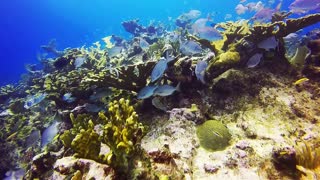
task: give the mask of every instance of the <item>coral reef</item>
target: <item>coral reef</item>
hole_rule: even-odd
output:
[[[287,19],[289,13],[275,13],[272,23],[251,25],[248,21],[227,22],[216,25],[223,36],[223,40],[211,41],[188,34],[192,20],[181,17],[175,22],[183,28],[171,33],[165,31],[162,25],[157,26],[152,24],[144,28],[137,20],[123,22],[124,29],[135,36],[130,41],[114,35],[103,38],[104,43],[96,42],[90,47],[66,49],[62,52],[56,50],[54,42],[42,48],[56,56],[51,58],[40,57],[44,69],[37,71],[32,65],[17,86],[9,85],[0,88],[0,136],[1,156],[4,160],[0,164],[0,177],[4,177],[6,171],[13,173],[26,169],[25,179],[87,179],[94,178],[127,179],[260,179],[281,179],[308,178],[319,174],[319,127],[320,117],[319,102],[320,98],[319,79],[319,40],[305,40],[311,53],[305,62],[306,47],[293,58],[294,69],[285,55],[283,36],[320,21],[319,14],[308,15],[297,19]],[[177,92],[168,96],[158,96],[142,100],[138,99],[137,92],[147,86],[158,86],[178,84]],[[199,49],[199,53],[187,56],[180,52],[180,42],[193,41]],[[157,81],[151,83],[150,76],[160,58],[165,59],[166,67]],[[204,68],[205,74],[203,82],[197,81],[196,70],[199,60],[208,63]],[[59,131],[52,134],[59,138],[45,139],[45,132],[54,122],[59,124]],[[246,68],[248,60],[257,53],[261,54],[261,61],[256,68]],[[265,48],[259,44],[271,37],[277,43]],[[290,148],[292,140],[297,142],[302,140],[306,142]],[[41,142],[53,140],[45,146]],[[40,95],[42,99],[34,102]],[[287,148],[278,148],[281,144]],[[215,119],[220,121],[214,121],[205,119]]]
[[[274,36],[279,39],[284,37],[291,33],[295,32],[303,28],[311,25],[316,23],[320,21],[320,14],[312,14],[296,19],[286,19],[286,21],[277,21],[273,23],[266,24],[260,25],[254,25],[250,27],[247,22],[242,22],[244,21],[234,23],[232,22],[218,24],[217,26],[225,29],[223,33],[225,38],[222,40],[223,44],[222,49],[225,52],[220,52],[220,53],[237,51],[240,56],[240,61],[233,61],[233,58],[229,58],[231,63],[226,67],[223,63],[220,71],[220,68],[208,68],[206,75],[207,75],[207,79],[211,80],[221,74],[227,70],[231,68],[240,66],[244,64],[248,61],[249,57],[255,53],[252,52],[258,52],[252,50],[256,44],[272,36]],[[277,53],[279,57],[284,57],[284,48],[280,47]],[[212,42],[213,49],[217,48],[221,42]],[[215,60],[210,63],[210,64],[214,64]],[[209,65],[209,67],[213,67],[215,66]],[[214,72],[218,69],[219,72]],[[217,58],[220,57],[218,53]]]
[[[136,163],[146,158],[143,151],[140,146],[141,140],[145,133],[144,126],[138,122],[138,116],[134,110],[133,106],[129,106],[129,100],[125,100],[122,98],[118,101],[110,102],[107,117],[104,113],[100,112],[96,121],[96,124],[102,125],[102,131],[99,135],[96,131],[95,125],[91,119],[93,117],[83,114],[84,115],[79,115],[75,118],[73,114],[69,115],[74,127],[69,130],[67,130],[59,137],[65,147],[70,148],[75,152],[74,157],[92,159],[109,165],[115,170],[115,175],[119,178],[125,178],[139,176],[144,173],[146,167],[141,167],[141,172],[137,171]],[[111,150],[106,154],[101,154],[100,150],[102,143],[107,145]]]

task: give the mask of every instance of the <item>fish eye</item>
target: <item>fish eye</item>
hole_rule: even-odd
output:
[[[32,102],[31,101],[27,101],[27,106],[31,106],[32,104]]]

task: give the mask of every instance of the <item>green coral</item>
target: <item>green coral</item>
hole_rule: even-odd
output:
[[[228,130],[221,122],[214,120],[209,120],[197,127],[196,133],[200,141],[200,145],[204,148],[209,151],[214,151],[221,150],[225,149],[228,145],[231,138],[231,135]]]
[[[123,172],[124,174],[128,174],[130,170],[134,167],[134,159],[137,158],[142,151],[140,145],[141,140],[144,134],[144,128],[142,124],[138,122],[138,116],[133,107],[129,105],[129,100],[124,100],[123,98],[118,101],[111,102],[109,105],[109,117],[106,117],[103,113],[99,113],[99,118],[106,122],[104,129],[103,138],[103,142],[107,144],[110,148],[110,153],[104,156],[104,161],[112,166],[119,171]]]

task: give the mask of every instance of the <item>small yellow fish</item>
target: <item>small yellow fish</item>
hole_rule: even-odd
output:
[[[281,155],[287,155],[289,153],[285,151],[281,151],[280,154]]]
[[[15,138],[18,132],[15,132],[12,134],[8,137],[7,137],[6,141],[9,141]]]
[[[307,81],[309,81],[309,79],[307,78],[302,78],[298,80],[293,83],[294,85],[298,85]]]

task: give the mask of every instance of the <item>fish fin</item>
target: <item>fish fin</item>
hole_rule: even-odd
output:
[[[172,57],[170,57],[169,52],[167,49],[166,53],[166,57],[165,58],[167,63],[173,60],[175,59]]]
[[[181,86],[181,82],[179,82],[176,87],[176,91],[180,92],[181,91],[180,84]]]

